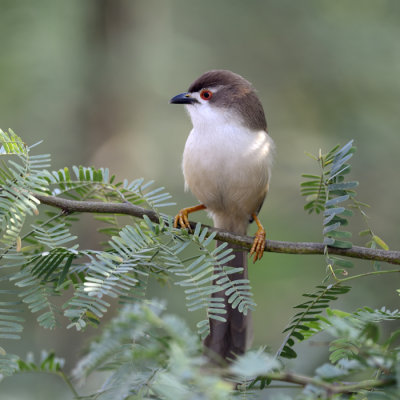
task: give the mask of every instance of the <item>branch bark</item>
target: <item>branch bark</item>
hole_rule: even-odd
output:
[[[153,222],[158,223],[160,218],[156,212],[128,203],[109,203],[94,201],[78,201],[40,194],[33,195],[43,204],[58,208],[67,213],[79,212],[123,214],[141,218],[145,215]],[[342,249],[333,247],[329,247],[329,254],[341,255],[354,258],[386,262],[392,264],[400,265],[400,251],[393,251],[367,248],[359,246],[354,246],[349,249]],[[325,245],[321,243],[309,242],[291,242],[270,240],[266,240],[265,245],[265,251],[278,253],[291,254],[324,254]],[[248,236],[242,236],[226,231],[211,227],[207,225],[202,226],[209,228],[209,232],[217,232],[215,239],[235,244],[240,246],[245,249],[250,249],[253,242],[253,238]],[[195,228],[196,223],[191,222],[191,228]]]

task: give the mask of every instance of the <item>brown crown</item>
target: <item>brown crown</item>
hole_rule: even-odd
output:
[[[220,86],[218,92],[213,95],[210,101],[213,105],[223,108],[232,109],[241,116],[245,125],[255,130],[267,130],[267,125],[263,108],[261,103],[251,83],[239,75],[227,70],[212,70],[203,74],[191,84],[188,90],[190,92],[198,92],[202,89],[210,88]]]

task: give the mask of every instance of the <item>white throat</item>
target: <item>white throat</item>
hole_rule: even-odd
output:
[[[236,125],[237,127],[242,126],[243,129],[241,118],[230,110],[214,107],[208,103],[203,103],[201,104],[190,105],[185,107],[190,116],[194,129],[198,130],[207,129],[223,128],[225,126]]]

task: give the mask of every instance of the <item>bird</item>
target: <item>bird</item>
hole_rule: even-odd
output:
[[[267,124],[263,107],[259,98],[251,83],[240,75],[228,70],[210,70],[199,77],[190,85],[188,91],[175,96],[170,100],[170,104],[183,104],[190,117],[193,127],[189,134],[184,148],[182,166],[186,189],[190,190],[200,203],[196,206],[180,209],[174,220],[174,228],[190,229],[188,215],[199,210],[206,210],[214,221],[214,227],[229,231],[239,235],[246,235],[249,224],[255,220],[257,229],[250,252],[254,262],[262,257],[265,245],[266,232],[258,217],[261,208],[268,192],[275,145],[267,130]],[[204,342],[207,351],[217,359],[229,362],[246,351],[252,339],[251,315],[246,315],[231,307],[224,292],[220,291],[211,296],[223,297],[227,313],[225,322],[210,319],[210,332]],[[229,267],[241,267],[243,271],[230,275],[232,280],[247,279],[247,252],[241,248],[232,244],[227,244],[234,250],[235,258],[227,263]]]

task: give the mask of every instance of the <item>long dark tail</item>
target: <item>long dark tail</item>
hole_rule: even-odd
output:
[[[235,356],[243,354],[246,350],[252,338],[251,316],[249,311],[246,316],[237,309],[232,309],[231,304],[228,303],[228,298],[223,291],[212,294],[213,297],[223,297],[227,313],[225,314],[226,322],[223,322],[212,319],[210,321],[210,333],[205,339],[204,344],[207,349],[207,353],[211,359],[218,362],[234,360]],[[228,244],[228,247],[232,248],[236,257],[227,264],[232,267],[243,267],[243,271],[235,274],[230,275],[231,280],[248,279],[247,262],[247,252],[240,250],[238,252],[238,247],[232,244]],[[223,242],[217,242],[217,246]]]

